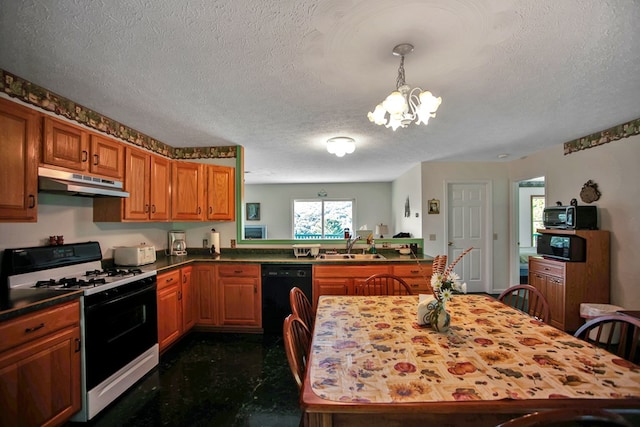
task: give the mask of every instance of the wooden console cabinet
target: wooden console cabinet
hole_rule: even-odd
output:
[[[158,275],[157,282],[158,326],[158,336],[159,348],[161,352],[187,332],[195,323],[192,286],[191,283],[191,275],[192,267],[188,266]]]
[[[576,330],[585,322],[580,316],[580,303],[609,303],[610,291],[610,235],[608,231],[596,230],[561,230],[539,229],[537,233],[580,236],[586,240],[586,260],[582,262],[570,262],[540,257],[529,257],[529,284],[540,290],[549,303],[551,314],[550,324],[560,329],[571,332]]]

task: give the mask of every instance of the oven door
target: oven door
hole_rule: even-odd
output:
[[[157,322],[156,277],[154,276],[141,282],[135,282],[100,293],[85,297],[85,320],[86,388],[90,390],[157,343]]]

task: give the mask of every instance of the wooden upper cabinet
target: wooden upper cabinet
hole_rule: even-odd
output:
[[[40,128],[39,127],[39,116],[35,111],[10,101],[0,98],[0,157],[2,161],[2,168],[0,168],[0,221],[16,221],[35,222],[37,218],[37,173]]]
[[[86,131],[81,127],[55,119],[51,117],[45,116],[43,146],[41,163],[73,171],[86,172],[96,175],[123,180],[125,163],[124,159],[125,145],[116,140]]]
[[[89,154],[87,140],[88,136],[86,131],[79,127],[45,116],[44,121],[44,134],[42,156],[42,163],[49,165],[57,166],[76,171],[86,171],[88,167]]]
[[[150,208],[149,219],[155,221],[168,221],[170,218],[170,211],[171,205],[170,201],[171,173],[171,161],[167,158],[156,155],[151,155],[150,162],[150,200],[151,204]]]
[[[125,150],[125,161],[124,190],[129,192],[130,196],[126,198],[95,198],[93,216],[95,222],[146,221],[168,221],[170,217],[170,159],[162,157],[134,147],[127,146]]]
[[[207,211],[205,216],[206,220],[217,221],[235,221],[235,168],[215,165],[208,165],[206,168],[207,175],[206,200]]]
[[[124,174],[124,159],[125,145],[115,140],[109,139],[95,134],[91,134],[91,144],[89,168],[90,173],[111,177],[121,181]]]
[[[123,218],[126,220],[148,220],[150,212],[150,154],[142,150],[139,150],[128,146],[125,151],[126,163],[125,174],[124,189],[131,194],[128,198],[123,199]]]
[[[204,169],[202,164],[182,161],[174,161],[172,164],[172,184],[171,189],[172,193],[171,197],[172,205],[171,209],[173,220],[199,221],[203,219],[204,211],[203,209],[204,189],[205,182],[203,174]]]

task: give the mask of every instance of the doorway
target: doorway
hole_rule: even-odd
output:
[[[471,247],[475,248],[457,264],[454,270],[467,285],[467,292],[492,292],[492,234],[493,236],[491,205],[491,182],[487,181],[474,182],[447,182],[447,209],[446,226],[448,241],[447,253],[450,264],[467,248]]]
[[[512,284],[528,284],[528,257],[536,254],[536,245],[537,229],[542,227],[542,214],[545,204],[545,178],[542,176],[513,182],[512,201],[512,234],[515,238],[512,245],[511,254],[511,272],[510,276]]]

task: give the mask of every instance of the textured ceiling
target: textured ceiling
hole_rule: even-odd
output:
[[[0,67],[174,147],[241,145],[246,148],[246,183],[391,181],[421,161],[498,161],[497,154],[507,153],[506,161],[640,117],[640,2],[636,0],[433,0],[411,1],[360,0],[231,0],[227,1],[123,0],[84,1],[0,0]],[[436,117],[426,126],[415,126],[395,131],[369,123],[366,116],[395,86],[399,59],[391,54],[394,44],[410,41],[416,48],[405,60],[407,84],[424,88],[444,99]],[[325,140],[338,135],[352,136],[357,144],[356,152],[339,159],[325,151]]]

